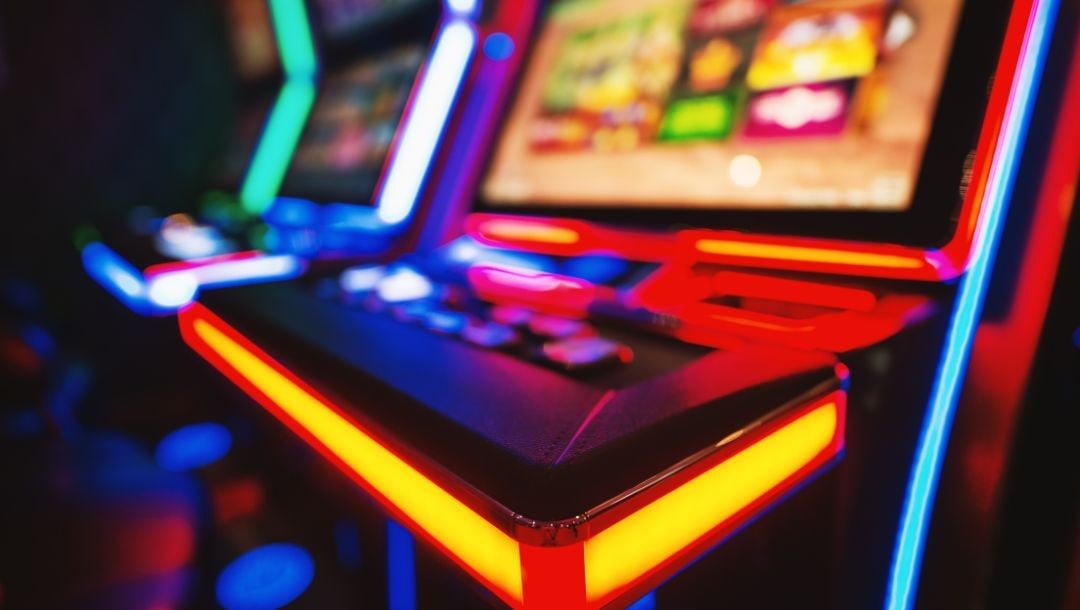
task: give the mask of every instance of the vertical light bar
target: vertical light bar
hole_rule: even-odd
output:
[[[448,10],[456,16],[465,17],[471,17],[478,13],[481,5],[480,0],[446,0],[445,4]]]
[[[431,57],[424,69],[422,79],[389,169],[376,203],[379,218],[389,224],[396,224],[408,219],[414,207],[422,184],[433,157],[437,143],[445,126],[476,44],[476,34],[471,24],[465,19],[452,19],[439,33]]]
[[[389,610],[416,610],[417,604],[414,538],[406,529],[393,520],[387,520],[387,540],[388,606]]]
[[[907,610],[913,608],[930,512],[939,479],[941,466],[962,379],[970,353],[971,343],[984,300],[985,292],[1013,185],[1043,62],[1050,30],[1057,7],[1057,0],[1036,0],[1009,103],[1007,107],[1004,127],[987,189],[987,210],[977,229],[971,266],[961,281],[937,376],[916,450],[895,546],[885,605],[886,610]]]
[[[270,9],[285,80],[267,120],[241,187],[240,200],[244,209],[251,214],[261,214],[269,206],[279,189],[316,95],[315,81],[318,65],[306,11],[302,0],[270,0]]]

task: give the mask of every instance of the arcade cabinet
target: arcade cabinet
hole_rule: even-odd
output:
[[[457,94],[474,67],[478,37],[486,27],[472,25],[475,9],[431,1],[395,2],[382,6],[316,1],[309,9],[299,0],[275,0],[265,9],[261,2],[241,2],[230,13],[271,17],[285,77],[271,107],[253,102],[241,115],[221,167],[219,185],[238,190],[234,197],[215,190],[197,219],[188,215],[136,219],[136,230],[116,222],[84,239],[83,262],[91,276],[136,311],[148,314],[170,313],[195,299],[200,290],[245,283],[287,279],[301,274],[311,265],[336,266],[338,262],[383,256],[408,244],[415,219],[422,211],[424,177],[438,154],[439,137],[453,113]],[[255,63],[253,47],[265,52],[271,19],[261,20],[262,31],[245,21],[233,28],[247,54],[238,54],[242,75]],[[483,22],[497,24],[507,16],[488,12]]]
[[[478,75],[445,135],[443,153],[425,174],[433,203],[415,247],[392,258],[310,273],[299,279],[209,291],[178,312],[184,341],[357,486],[494,602],[520,608],[623,607],[658,587],[660,605],[703,608],[702,599],[745,607],[914,607],[929,515],[960,385],[1060,7],[1056,1],[701,0],[565,1],[512,3],[530,36],[517,35]],[[338,135],[335,118],[347,112],[330,76],[284,183],[327,201],[369,179],[362,171],[328,172],[325,142]],[[376,191],[377,217],[395,216],[391,169]],[[489,7],[448,1],[447,11],[482,17]],[[315,208],[279,200],[282,215]]]

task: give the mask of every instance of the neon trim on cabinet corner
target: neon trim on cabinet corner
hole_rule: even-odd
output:
[[[699,463],[703,469],[683,482],[666,476],[670,489],[655,488],[655,497],[633,510],[621,502],[606,510],[607,526],[593,525],[594,537],[554,547],[536,546],[518,540],[484,516],[427,475],[261,350],[198,302],[180,312],[181,333],[188,345],[386,507],[391,516],[431,543],[509,605],[519,608],[547,607],[555,601],[562,608],[596,608],[617,600],[626,601],[661,582],[674,569],[685,565],[832,461],[843,448],[845,394],[842,389],[815,399],[706,453]],[[651,540],[674,524],[678,523],[675,534],[656,544],[640,545],[643,534]],[[713,497],[705,510],[687,498]]]
[[[987,207],[977,227],[970,267],[961,281],[932,393],[917,445],[897,535],[884,606],[887,610],[908,610],[914,606],[927,529],[954,414],[975,330],[981,311],[989,278],[1016,174],[1049,38],[1057,8],[1057,0],[1036,0],[1028,22],[1017,75],[1009,99],[1002,136],[988,182],[986,195]]]

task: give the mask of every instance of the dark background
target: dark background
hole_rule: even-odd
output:
[[[86,220],[149,203],[163,210],[190,211],[206,186],[209,170],[218,160],[237,97],[227,49],[225,22],[213,0],[166,2],[138,0],[6,0],[0,6],[0,184],[4,184],[0,197],[0,277],[37,278],[51,301],[61,305],[73,298],[69,281],[78,267],[78,258],[71,232]]]

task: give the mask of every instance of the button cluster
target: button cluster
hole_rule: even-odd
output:
[[[317,293],[325,298],[336,294],[344,303],[372,312],[386,313],[399,322],[419,326],[437,334],[452,336],[480,348],[497,350],[567,372],[591,370],[604,366],[624,364],[633,361],[633,351],[626,346],[600,336],[596,328],[586,320],[557,316],[539,312],[524,306],[507,304],[493,305],[480,301],[459,287],[435,282],[413,267],[401,266],[356,266],[342,273],[335,285],[326,281],[316,286]]]

